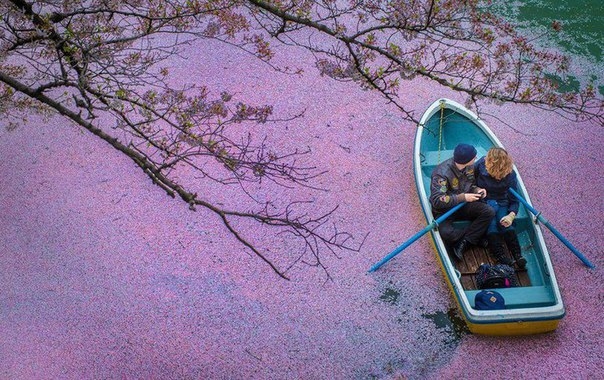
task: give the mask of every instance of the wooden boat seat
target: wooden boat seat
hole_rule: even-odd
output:
[[[543,286],[530,286],[527,287],[503,288],[493,289],[501,294],[505,300],[506,307],[511,308],[523,308],[549,306],[555,304],[555,299],[550,288]],[[468,290],[466,294],[471,305],[474,309],[474,299],[479,290]]]

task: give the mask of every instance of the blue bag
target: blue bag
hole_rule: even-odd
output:
[[[505,309],[505,301],[502,295],[496,291],[490,290],[481,290],[475,297],[475,309],[480,310],[490,310]]]

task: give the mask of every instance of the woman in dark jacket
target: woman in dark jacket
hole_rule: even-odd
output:
[[[494,209],[496,214],[487,230],[487,238],[489,242],[489,250],[499,263],[510,265],[516,264],[520,268],[524,268],[526,264],[526,259],[522,257],[521,248],[514,227],[514,220],[518,212],[519,203],[507,190],[511,188],[517,191],[517,181],[516,174],[513,170],[513,161],[510,155],[503,148],[491,148],[486,156],[475,163],[476,186],[487,190],[486,202]],[[505,244],[514,258],[514,262],[505,256]]]

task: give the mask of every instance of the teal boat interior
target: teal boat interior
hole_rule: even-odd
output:
[[[453,148],[461,142],[473,144],[477,149],[479,158],[484,156],[491,147],[502,145],[492,133],[484,130],[471,119],[449,108],[438,109],[421,127],[423,132],[419,135],[421,149],[416,159],[420,161],[421,173],[425,196],[429,198],[431,173],[436,166],[453,155]],[[515,223],[523,254],[527,261],[526,269],[516,271],[520,286],[511,288],[497,289],[506,299],[506,308],[529,308],[551,306],[557,303],[557,286],[548,269],[551,265],[543,240],[532,216],[521,203]],[[449,251],[450,262],[454,265],[456,274],[471,306],[474,307],[474,296],[478,291],[474,275],[481,263],[496,264],[485,248],[473,247],[460,262],[455,260]],[[526,191],[519,175],[519,193],[526,199]],[[463,228],[467,221],[455,221],[456,227]]]

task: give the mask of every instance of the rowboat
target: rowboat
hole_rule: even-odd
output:
[[[437,227],[430,230],[433,245],[444,276],[462,316],[471,332],[476,334],[501,336],[538,334],[555,330],[566,313],[549,254],[540,227],[522,203],[515,222],[516,230],[527,264],[525,269],[515,271],[521,286],[495,289],[505,299],[505,310],[476,310],[474,301],[478,291],[475,274],[481,263],[495,263],[484,248],[474,246],[464,254],[463,260],[457,261],[448,246],[442,239]],[[438,164],[451,157],[456,144],[465,143],[475,145],[480,159],[492,147],[504,147],[483,121],[462,105],[447,99],[438,99],[426,110],[421,119],[415,136],[413,162],[415,180],[421,206],[428,225],[433,224],[435,220],[429,202],[431,173]],[[530,205],[530,199],[521,177],[514,165],[518,180],[518,194]],[[469,221],[455,220],[454,225],[462,229]]]

